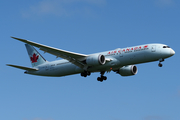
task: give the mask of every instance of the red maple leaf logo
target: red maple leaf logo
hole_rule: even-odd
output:
[[[35,53],[34,52],[33,57],[30,57],[32,63],[37,62],[39,55],[37,57]]]
[[[144,48],[147,48],[148,46],[149,45],[145,45]]]

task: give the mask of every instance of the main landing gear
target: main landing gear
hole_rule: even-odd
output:
[[[163,58],[159,60],[159,62],[158,66],[161,67],[163,66],[161,62],[165,61],[164,60]]]
[[[91,75],[91,72],[87,71],[85,71],[81,73],[82,78],[83,77],[86,77]]]
[[[105,72],[106,71],[104,71],[100,73],[101,75],[101,77],[98,77],[97,80],[101,82],[104,80],[107,80],[107,77],[105,76],[103,76]]]
[[[102,71],[101,73],[100,71],[101,76],[97,78],[98,81],[103,82],[103,80],[107,80],[107,77],[105,76],[103,76],[105,72],[106,71]],[[85,71],[81,73],[81,75],[82,77],[86,77],[91,75],[91,72],[87,71]]]

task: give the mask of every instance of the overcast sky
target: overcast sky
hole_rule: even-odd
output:
[[[1,0],[0,3],[0,52],[1,56],[0,71],[0,119],[3,120],[180,120],[180,78],[179,74],[180,62],[179,52],[180,36],[180,0],[33,0],[29,1],[19,0]],[[161,43],[166,44],[175,50],[176,54],[172,57],[165,60],[162,68],[158,68],[158,61],[150,63],[142,64],[137,65],[138,69],[138,74],[130,77],[123,77],[113,72],[104,74],[109,78],[102,83],[97,81],[98,73],[94,73],[85,79],[78,74],[64,77],[43,77],[24,74],[24,71],[6,66],[5,64],[13,64],[31,67],[30,61],[23,43],[9,37],[11,36],[22,38],[50,46],[70,51],[84,54],[88,54],[120,48],[133,46],[150,43]],[[59,60],[55,56],[39,51],[48,61]]]

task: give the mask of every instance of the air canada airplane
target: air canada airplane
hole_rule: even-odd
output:
[[[13,37],[11,37],[22,42],[27,43],[25,44],[32,66],[32,68],[15,65],[7,64],[9,66],[17,68],[24,70],[27,70],[23,73],[42,76],[58,77],[76,74],[80,74],[82,77],[86,77],[91,75],[91,73],[98,72],[100,72],[101,76],[96,79],[101,82],[106,79],[108,78],[103,74],[106,72],[114,71],[122,76],[129,76],[137,74],[137,68],[134,64],[146,63],[147,62],[159,61],[158,67],[162,67],[162,63],[165,59],[174,55],[175,51],[168,46],[163,44],[147,44],[124,48],[118,48],[114,50],[109,50],[109,51],[92,54],[88,55],[71,52],[51,47],[37,43],[31,41]],[[50,62],[49,62],[45,59],[43,57],[33,46],[37,47],[38,48],[46,53],[46,52],[56,56],[58,59],[58,57],[63,58],[62,60],[58,60]]]

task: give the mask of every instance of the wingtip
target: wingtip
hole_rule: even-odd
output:
[[[11,36],[11,38],[24,42],[24,41],[28,41],[27,40],[19,38],[18,38]]]
[[[16,37],[10,36],[11,38],[15,38]]]
[[[17,40],[18,40],[18,38],[11,36],[10,37]]]
[[[10,64],[6,64],[6,66],[13,66]]]

